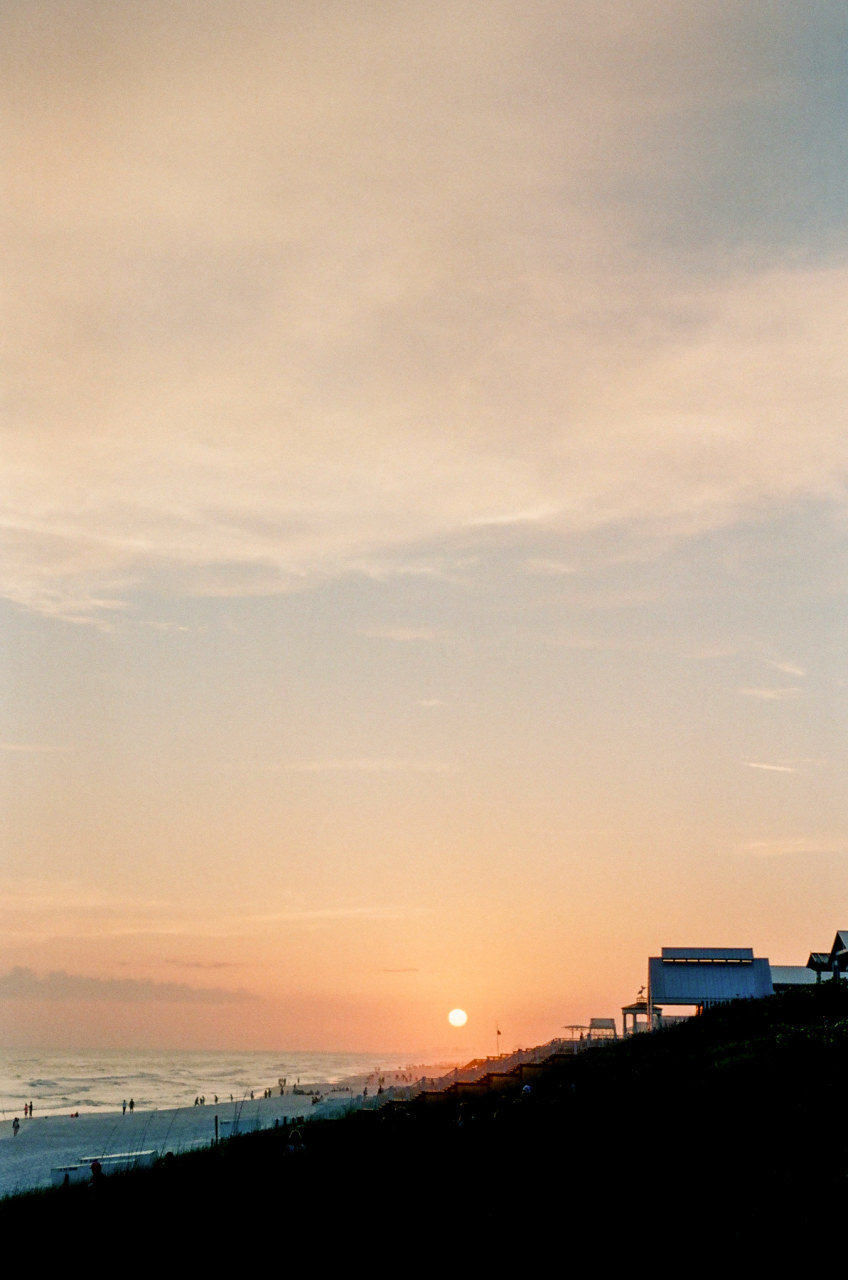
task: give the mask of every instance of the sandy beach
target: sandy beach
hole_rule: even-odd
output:
[[[336,1115],[361,1101],[362,1080],[348,1081],[345,1092],[331,1085],[314,1085],[314,1091],[323,1097],[316,1105],[311,1092],[242,1100],[171,1109],[102,1112],[75,1117],[58,1115],[20,1119],[19,1135],[14,1135],[11,1121],[3,1121],[0,1133],[0,1196],[51,1185],[53,1168],[75,1165],[87,1159],[117,1154],[139,1155],[143,1152],[180,1152],[214,1142],[217,1115],[220,1137],[275,1125],[290,1119]]]
[[[15,1137],[11,1114],[0,1120],[0,1197],[53,1184],[53,1171],[99,1158],[121,1155],[140,1160],[146,1152],[159,1157],[169,1151],[179,1153],[214,1142],[217,1116],[219,1138],[302,1119],[338,1117],[351,1108],[375,1105],[378,1077],[372,1073],[347,1078],[339,1083],[310,1083],[265,1097],[244,1098],[173,1108],[98,1111],[94,1113],[35,1115],[32,1119],[19,1115],[19,1131]],[[406,1091],[406,1083],[426,1077],[430,1082],[443,1075],[448,1065],[410,1067],[403,1075],[391,1070],[380,1076],[390,1097]]]

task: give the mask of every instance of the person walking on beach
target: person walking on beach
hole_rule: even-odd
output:
[[[133,1113],[134,1109],[134,1100],[132,1097],[129,1102],[129,1107],[130,1113]]]
[[[17,1116],[15,1116],[12,1123],[13,1136],[17,1138],[20,1127],[20,1123]]]
[[[122,1114],[124,1115],[126,1114],[127,1106],[127,1102],[125,1098],[122,1103]]]

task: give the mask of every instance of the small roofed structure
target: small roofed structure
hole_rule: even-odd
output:
[[[830,958],[829,953],[814,952],[810,954],[806,967],[815,973],[817,982],[821,981],[821,975],[830,971]]]
[[[838,981],[841,975],[848,967],[848,930],[839,930],[836,935],[833,944],[829,953],[815,952],[811,953],[806,967],[816,974],[816,981],[820,981],[822,973],[830,973],[833,979]]]
[[[662,1019],[662,1008],[656,1008],[650,1011],[647,999],[641,995],[629,1005],[622,1007],[622,1022],[623,1034],[625,1038],[641,1032],[652,1030],[661,1025]]]
[[[814,984],[820,981],[820,974],[811,970],[809,966],[784,966],[770,965],[773,986],[775,994],[804,986]]]
[[[653,1013],[657,1005],[695,1006],[699,1012],[710,1005],[736,999],[760,998],[774,993],[768,958],[755,958],[751,948],[694,948],[664,947],[660,957],[649,958],[648,988],[649,1015],[653,1020]]]
[[[605,1040],[612,1040],[617,1039],[617,1032],[616,1023],[614,1018],[592,1017],[590,1021],[588,1033],[586,1038],[590,1043]]]
[[[568,1042],[583,1042],[589,1029],[588,1024],[568,1024],[563,1027],[569,1034],[565,1039]]]

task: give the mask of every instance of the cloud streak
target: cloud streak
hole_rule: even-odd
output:
[[[52,971],[40,977],[31,968],[17,967],[0,976],[0,999],[61,1002],[68,1001],[107,1001],[125,1004],[150,1003],[212,1003],[216,1004],[241,1002],[252,998],[246,990],[231,991],[220,988],[195,987],[180,983],[164,983],[141,979],[104,979],[68,973],[63,970]]]
[[[797,699],[802,693],[801,688],[796,686],[774,688],[751,688],[745,687],[738,689],[738,695],[766,701],[789,701]]]
[[[747,842],[739,846],[739,851],[744,854],[756,857],[775,857],[825,855],[844,855],[848,850],[848,841],[839,837],[779,837]]]
[[[372,774],[421,773],[452,773],[457,771],[457,766],[441,761],[418,761],[409,759],[377,758],[364,758],[336,759],[307,761],[286,766],[287,771],[301,773],[342,773],[347,772]]]
[[[170,902],[128,900],[93,888],[60,882],[21,882],[8,877],[3,886],[3,909],[0,918],[0,932],[10,938],[181,937],[221,939],[248,937],[275,926],[291,923],[402,918],[403,910],[378,902],[352,903],[294,903],[245,905],[226,911],[218,901],[188,904],[176,909]]]
[[[801,677],[806,676],[806,671],[799,666],[785,661],[781,661],[770,659],[763,660],[770,666],[786,674]]]
[[[400,643],[421,642],[450,643],[453,638],[450,634],[433,628],[389,626],[375,627],[359,628],[356,633],[365,638],[384,639]]]

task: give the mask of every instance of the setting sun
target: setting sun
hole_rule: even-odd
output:
[[[455,1008],[448,1015],[448,1021],[455,1027],[460,1027],[465,1025],[468,1019],[468,1015],[463,1009]]]

